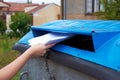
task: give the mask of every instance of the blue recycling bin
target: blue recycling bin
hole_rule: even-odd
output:
[[[25,51],[26,49],[30,47],[28,41],[29,40],[35,37],[43,35],[47,33],[53,32],[58,33],[69,33],[74,35],[76,35],[72,37],[59,43],[52,48],[51,50],[53,53],[48,54],[48,59],[50,59],[56,62],[72,68],[81,72],[85,73],[98,79],[99,80],[120,80],[120,21],[118,20],[58,20],[50,22],[39,26],[32,26],[30,31],[24,36],[15,44],[13,48],[16,50],[20,51],[21,53]]]

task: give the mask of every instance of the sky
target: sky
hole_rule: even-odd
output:
[[[55,3],[59,5],[60,5],[60,0],[30,0],[34,3],[38,3],[41,4],[42,2],[47,3]],[[19,2],[26,3],[28,1],[26,0],[3,0],[6,2]]]

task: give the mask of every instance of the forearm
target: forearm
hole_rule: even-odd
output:
[[[41,44],[37,44],[32,46],[27,50],[20,56],[15,60],[0,70],[0,80],[10,80],[22,67],[30,58],[32,56],[42,56],[46,53],[47,49],[48,49],[54,45],[55,44],[45,45]]]
[[[0,80],[10,80],[22,67],[28,60],[31,56],[30,54],[31,52],[32,51],[28,50],[27,51],[17,58],[16,60],[9,64],[5,67],[0,70]]]

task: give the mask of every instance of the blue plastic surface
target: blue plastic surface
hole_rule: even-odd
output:
[[[96,51],[91,51],[75,48],[68,45],[58,44],[54,47],[53,48],[53,49],[76,57],[81,58],[94,63],[111,68],[115,70],[120,71],[120,21],[114,20],[58,20],[44,24],[40,26],[31,26],[32,32],[31,31],[18,42],[20,43],[24,43],[28,44],[27,41],[32,38],[49,32],[69,33],[71,33],[77,35],[87,35],[92,37],[93,44],[94,46],[94,50]]]
[[[60,32],[65,33],[63,32],[74,33],[86,35],[91,35],[92,32],[100,33],[103,32],[101,33],[105,32],[109,32],[120,31],[119,28],[120,30],[120,21],[108,20],[110,21],[106,20],[55,20],[57,21],[50,22],[42,25],[38,27],[34,26],[32,26],[32,29],[42,30],[56,32]]]

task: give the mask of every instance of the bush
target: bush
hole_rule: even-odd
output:
[[[10,28],[13,30],[14,34],[13,36],[18,37],[20,37],[24,35],[29,31],[31,23],[32,18],[31,17],[31,16],[26,13],[22,12],[20,12],[16,14],[11,17],[11,21]]]
[[[0,55],[2,53],[6,53],[10,51],[11,51],[12,47],[15,43],[17,41],[18,41],[19,38],[13,38],[11,39],[6,35],[2,36],[0,36]]]
[[[110,19],[115,20],[120,20],[120,3],[119,5],[120,1],[120,0],[114,0],[114,1],[108,4],[107,7],[105,14],[105,18],[108,19],[109,19],[112,20]]]
[[[120,0],[101,0],[101,2],[103,5],[105,10],[102,14],[102,15],[97,14],[99,15],[96,15],[101,17],[101,19],[114,20],[120,20],[120,4],[119,6]],[[100,11],[99,13],[101,13]]]
[[[5,32],[6,28],[5,23],[1,17],[0,18],[0,33],[2,36]]]
[[[0,43],[1,41],[0,46],[0,68],[6,65],[11,62],[18,56],[18,52],[17,52],[13,50],[12,51],[12,47],[18,39],[19,38],[14,38],[10,39],[9,37],[5,36],[0,36]]]

